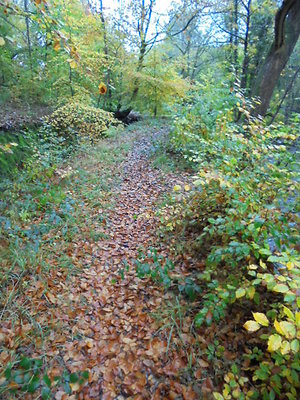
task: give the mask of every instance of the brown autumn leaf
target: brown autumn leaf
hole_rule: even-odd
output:
[[[201,359],[197,359],[197,363],[198,363],[200,367],[204,368],[208,368],[209,367],[209,363],[204,360],[200,358]]]
[[[213,383],[210,377],[207,377],[202,384],[201,389],[204,396],[204,397],[210,394],[211,394],[214,389]]]
[[[59,51],[61,47],[60,44],[60,40],[55,40],[53,45],[53,49],[57,52]]]
[[[201,378],[202,374],[202,370],[201,369],[197,369],[194,373],[194,377],[198,380]]]
[[[184,400],[198,400],[198,396],[196,392],[195,393],[193,389],[191,388],[193,387],[184,387],[183,390],[183,394],[182,392]]]
[[[45,295],[49,301],[53,304],[57,303],[56,302],[56,299],[54,295],[50,292],[46,292]]]

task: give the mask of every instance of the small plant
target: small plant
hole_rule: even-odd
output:
[[[61,385],[67,394],[71,394],[73,390],[77,390],[81,384],[82,386],[88,378],[88,373],[87,371],[76,373],[70,373],[69,371],[65,371],[61,376],[54,377],[53,382],[50,378],[43,370],[43,360],[25,357],[22,357],[21,359],[13,364],[9,364],[5,369],[3,378],[0,378],[0,395],[8,392],[12,394],[19,392],[19,391],[32,394],[38,391],[40,391],[41,398],[44,400],[53,398],[53,388],[57,387]]]
[[[150,248],[145,255],[141,250],[139,253],[138,260],[135,261],[137,274],[139,278],[143,278],[147,276],[151,277],[154,281],[161,283],[166,288],[170,287],[172,281],[168,273],[174,269],[174,265],[169,259],[165,259],[162,255],[159,255],[156,249]]]

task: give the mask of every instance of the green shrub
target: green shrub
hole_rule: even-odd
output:
[[[262,121],[251,117],[252,104],[237,91],[236,105],[243,122],[239,124],[234,121],[234,107],[219,112],[213,124],[201,124],[201,114],[197,120],[194,110],[184,111],[185,119],[176,122],[172,137],[173,149],[195,164],[199,170],[192,190],[184,193],[177,184],[174,188],[175,194],[168,205],[161,211],[161,219],[165,224],[165,229],[188,240],[196,255],[206,260],[205,276],[217,277],[217,285],[208,287],[208,293],[203,296],[195,320],[195,326],[200,327],[203,323],[210,324],[212,319],[217,322],[226,314],[226,306],[245,301],[247,311],[245,317],[250,320],[252,309],[254,318],[244,324],[245,339],[255,331],[263,330],[260,338],[262,352],[247,370],[245,380],[240,384],[241,375],[229,372],[225,375],[223,392],[214,394],[216,399],[246,398],[267,399],[283,398],[296,399],[299,382],[300,315],[299,311],[300,269],[299,254],[297,250],[299,235],[297,228],[297,182],[294,153],[288,147],[293,146],[296,136],[293,130],[280,125],[266,127]]]
[[[50,126],[51,129],[60,134],[69,138],[74,138],[74,136],[88,137],[92,140],[105,136],[105,133],[110,126],[121,126],[120,121],[116,119],[112,113],[99,109],[77,103],[70,103],[59,108],[48,117],[45,120],[46,125]]]

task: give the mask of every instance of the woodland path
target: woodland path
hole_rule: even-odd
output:
[[[161,170],[152,168],[148,158],[154,141],[167,131],[154,129],[151,133],[141,130],[135,133],[136,137],[132,148],[123,164],[119,167],[123,177],[120,184],[111,191],[116,204],[110,211],[106,223],[106,230],[109,238],[100,240],[93,244],[91,257],[80,275],[73,278],[69,288],[68,310],[63,306],[56,310],[56,318],[64,320],[64,326],[69,328],[68,338],[63,340],[59,353],[68,369],[76,371],[89,370],[89,383],[82,387],[73,386],[74,394],[68,397],[62,390],[55,395],[57,399],[147,399],[194,399],[195,394],[187,384],[181,385],[178,370],[185,367],[187,361],[183,352],[166,352],[168,345],[168,334],[159,331],[152,314],[160,309],[165,300],[171,295],[165,293],[163,289],[148,279],[139,279],[136,274],[134,262],[137,258],[139,249],[157,248],[159,253],[167,257],[168,249],[161,245],[156,232],[157,224],[155,213],[158,201],[164,194],[169,193],[180,178],[173,174],[164,174]],[[70,319],[70,305],[73,311]]]

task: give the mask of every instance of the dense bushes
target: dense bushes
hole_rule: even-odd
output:
[[[203,298],[195,318],[195,326],[219,321],[219,315],[214,308],[245,301],[248,309],[243,322],[251,318],[249,307],[254,311],[252,319],[244,324],[245,334],[263,330],[260,346],[262,350],[259,357],[251,353],[255,350],[250,348],[251,365],[238,374],[229,373],[225,377],[223,393],[215,393],[215,399],[248,398],[259,398],[270,399],[281,398],[296,399],[296,393],[299,387],[300,301],[299,295],[300,283],[300,264],[296,243],[300,241],[297,229],[295,159],[288,146],[297,138],[293,131],[282,126],[266,126],[260,121],[250,116],[251,104],[244,99],[242,93],[231,94],[231,100],[224,104],[224,109],[211,118],[210,123],[203,123],[204,118],[195,106],[182,109],[183,118],[178,118],[171,137],[172,149],[196,165],[199,171],[195,178],[193,191],[186,193],[180,192],[180,188],[176,186],[176,192],[171,201],[162,211],[162,217],[165,221],[166,229],[187,241],[196,255],[205,259],[206,269],[203,278],[210,281],[213,276],[218,284],[212,285],[212,294],[218,298],[217,306],[208,307]],[[249,384],[239,385],[240,375],[250,379]],[[241,115],[242,124],[234,122],[238,111]],[[230,105],[235,97],[237,104],[237,112]]]
[[[50,116],[45,119],[45,123],[51,127],[51,129],[60,134],[71,138],[78,135],[92,139],[97,139],[100,137],[105,136],[105,133],[110,126],[118,126],[122,124],[114,117],[113,114],[100,109],[78,103],[70,103],[59,108]]]

